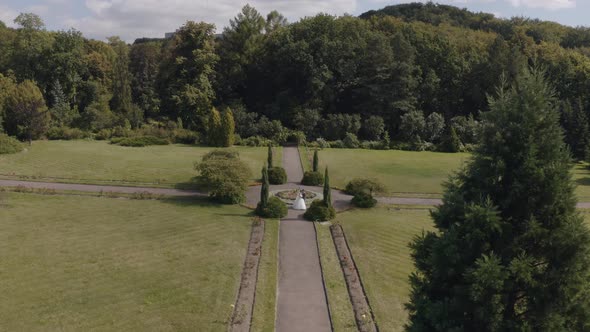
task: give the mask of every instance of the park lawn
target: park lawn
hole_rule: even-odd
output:
[[[336,218],[343,225],[350,248],[360,273],[376,321],[381,331],[402,331],[407,319],[407,313],[404,308],[404,303],[408,302],[409,290],[409,275],[414,269],[408,246],[414,236],[419,235],[424,230],[433,230],[433,223],[430,217],[428,208],[419,208],[407,209],[390,206],[378,206],[377,208],[366,210],[355,209],[341,214]]]
[[[14,193],[2,193],[4,198],[0,211],[0,312],[1,330],[12,331],[218,331],[225,330],[237,292],[251,227],[249,211],[238,206],[219,206],[196,200],[179,200],[149,201],[56,195],[52,196]]]
[[[173,187],[189,183],[196,174],[194,163],[201,160],[202,156],[214,148],[183,145],[152,146],[139,148],[112,145],[105,141],[75,140],[77,141],[37,141],[25,151],[20,153],[0,156],[0,178],[72,183]],[[253,181],[260,178],[260,170],[267,157],[267,148],[259,147],[235,147],[241,157],[251,168]],[[280,164],[283,149],[276,148],[276,163]]]
[[[331,186],[342,190],[351,179],[359,177],[372,178],[377,180],[385,186],[388,191],[385,196],[399,196],[420,197],[425,196],[440,197],[443,191],[443,183],[447,180],[449,175],[458,170],[469,160],[470,154],[466,153],[452,153],[420,152],[389,150],[336,149],[324,149],[319,152],[320,167],[323,172],[325,165],[329,167]],[[576,193],[579,201],[590,202],[590,169],[587,163],[577,163],[573,169],[573,179],[576,186]],[[304,166],[308,171],[311,167],[312,150],[301,146],[300,151]]]
[[[334,332],[348,331],[352,332],[357,330],[354,314],[344,277],[328,225],[323,225],[320,223],[316,223],[317,237],[324,280],[332,322]]]
[[[251,326],[251,331],[269,332],[273,332],[275,328],[276,304],[276,296],[278,272],[278,250],[279,220],[265,220],[265,232],[262,247],[258,273],[258,279],[256,289],[254,308]]]

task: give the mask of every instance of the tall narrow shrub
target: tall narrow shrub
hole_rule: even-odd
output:
[[[221,120],[221,130],[220,134],[221,136],[221,140],[220,145],[225,147],[229,147],[233,146],[235,137],[235,123],[232,111],[228,108],[223,112]]]
[[[268,148],[268,155],[267,160],[268,164],[268,168],[272,168],[274,167],[273,162],[273,156],[272,145],[269,145]]]
[[[221,116],[218,110],[214,108],[212,108],[209,115],[207,123],[207,141],[210,146],[222,146],[222,140],[221,129],[222,123]]]
[[[261,208],[265,208],[268,206],[269,188],[269,181],[267,168],[265,165],[262,169],[262,181],[260,203]]]
[[[323,191],[324,199],[324,203],[326,207],[331,208],[332,206],[331,191],[329,181],[328,167],[327,166],[325,170],[324,181],[324,187]]]
[[[442,204],[432,214],[436,230],[416,237],[411,246],[416,271],[410,276],[411,290],[407,331],[586,331],[590,325],[590,235],[582,217],[576,210],[576,200],[571,174],[571,158],[563,140],[552,90],[546,84],[541,73],[534,71],[522,73],[512,88],[499,90],[497,97],[490,99],[490,111],[484,114],[484,124],[479,144],[470,163],[447,184]]]
[[[314,151],[313,162],[313,166],[312,168],[313,172],[318,172],[319,163],[318,152],[317,150]]]

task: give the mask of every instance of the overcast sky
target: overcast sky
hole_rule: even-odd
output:
[[[109,36],[118,35],[130,42],[139,37],[163,37],[165,32],[174,31],[188,20],[203,21],[214,23],[220,32],[245,4],[249,3],[256,8],[264,15],[275,8],[293,22],[302,17],[315,15],[320,12],[336,15],[349,14],[358,15],[370,9],[378,9],[388,5],[408,1],[384,0],[207,0],[0,0],[0,20],[11,26],[14,19],[20,12],[34,12],[43,18],[49,30],[59,30],[75,28],[83,32],[85,36],[102,40]],[[471,10],[489,12],[501,17],[522,16],[554,21],[573,26],[583,25],[590,26],[590,0],[441,0],[437,3],[445,3],[467,8]]]

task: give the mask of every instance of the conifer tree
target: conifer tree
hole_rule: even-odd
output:
[[[312,168],[313,172],[318,172],[319,167],[319,163],[318,152],[317,150],[314,151],[313,162],[313,166]]]
[[[267,160],[268,164],[268,168],[272,168],[274,167],[273,162],[273,154],[272,147],[269,143],[268,150],[268,155]]]
[[[512,89],[500,88],[496,98],[490,98],[491,111],[484,114],[484,124],[479,144],[470,163],[447,183],[442,205],[431,214],[438,232],[427,232],[415,238],[411,245],[416,271],[410,278],[411,285],[408,331],[584,331],[590,326],[589,279],[590,236],[581,216],[576,211],[576,200],[570,172],[571,160],[563,139],[552,92],[544,81],[542,73],[534,71],[521,73]]]
[[[327,166],[325,170],[324,183],[323,194],[324,198],[324,202],[326,206],[326,207],[331,208],[332,206],[331,191],[329,181],[328,167]]]
[[[584,110],[582,101],[579,99],[574,103],[573,108],[569,101],[562,102],[561,108],[562,122],[565,132],[565,142],[570,148],[573,157],[579,160],[585,160],[587,156],[586,154],[590,144],[590,134],[588,118]]]
[[[234,144],[235,130],[235,124],[233,115],[232,111],[228,108],[222,115],[221,124],[221,129],[220,133],[221,137],[220,145],[226,147],[230,147]]]
[[[262,169],[262,184],[261,191],[260,204],[261,208],[266,208],[268,204],[269,190],[269,181],[267,168],[265,165]]]
[[[221,121],[221,115],[217,109],[212,108],[209,115],[207,123],[207,141],[210,146],[220,146],[222,142],[221,127],[222,126]]]

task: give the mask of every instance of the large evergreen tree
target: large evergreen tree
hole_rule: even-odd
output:
[[[564,142],[552,93],[539,72],[523,72],[511,89],[502,88],[490,102],[491,111],[486,114],[481,142],[469,164],[447,183],[442,205],[432,213],[437,232],[428,232],[416,238],[411,245],[416,271],[410,278],[412,289],[410,298],[408,331],[582,331],[590,329],[589,282],[590,236],[581,216],[577,212],[571,177],[571,159]]]
[[[579,160],[585,160],[587,156],[587,152],[590,144],[590,134],[588,118],[586,114],[581,100],[578,99],[574,104],[573,107],[569,101],[562,102],[561,109],[561,122],[565,131],[565,141],[570,148],[573,157]]]

